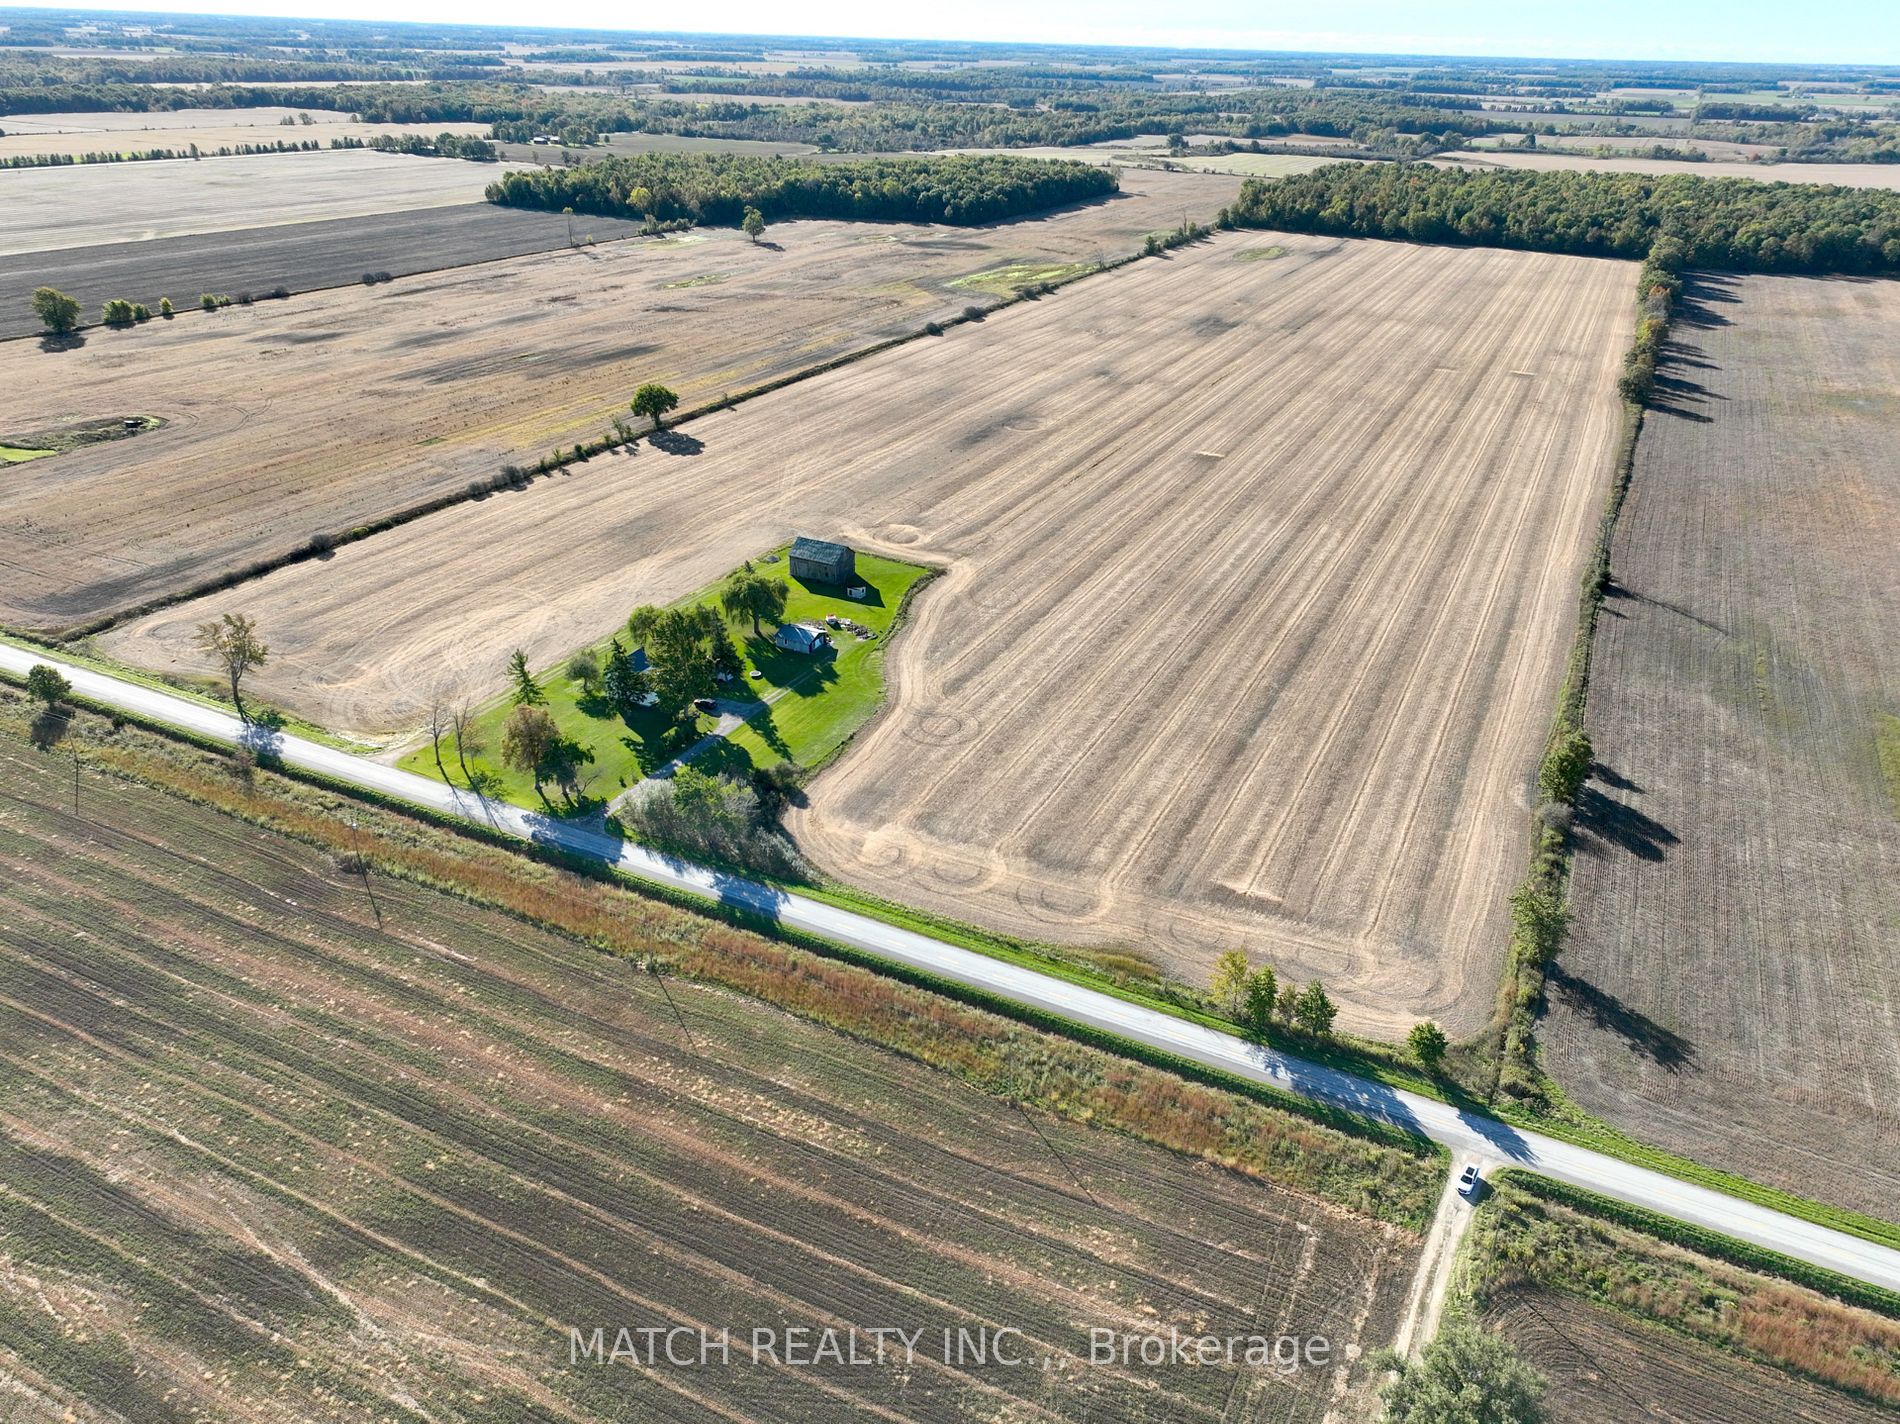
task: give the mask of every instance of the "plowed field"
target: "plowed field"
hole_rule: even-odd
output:
[[[0,622],[65,628],[305,544],[314,533],[341,531],[582,440],[600,438],[643,380],[665,381],[689,406],[833,358],[992,298],[951,282],[1016,264],[1034,268],[1096,261],[1134,251],[1147,231],[1210,215],[1236,192],[1238,178],[1147,172],[1129,177],[1124,196],[1038,218],[980,229],[829,223],[775,224],[763,246],[722,230],[665,242],[606,243],[604,235],[625,225],[574,221],[577,240],[599,229],[603,244],[307,297],[87,334],[82,348],[48,353],[35,342],[0,343],[6,429],[29,430],[96,414],[155,413],[171,422],[147,440],[38,462],[44,469],[0,483]],[[287,156],[283,163],[341,158],[415,164],[427,174],[493,174],[480,164],[341,153]],[[247,254],[255,233],[230,239]],[[155,305],[159,292],[128,293]],[[337,239],[358,252],[360,236]]]
[[[147,788],[86,772],[75,817],[65,759],[36,752],[0,736],[0,1366],[11,1418],[109,1420],[843,1420],[1320,1420],[1368,1380],[1347,1357],[1388,1340],[1415,1252],[1403,1234],[1119,1136],[1019,1110],[932,1070],[732,994],[648,976],[632,964],[404,882],[346,874],[310,848]],[[730,1362],[646,1367],[571,1360],[569,1328],[626,1327],[838,1328],[929,1327],[915,1364],[757,1364],[735,1343]],[[1282,1377],[1267,1370],[1086,1365],[1091,1327],[1328,1336],[1339,1366]],[[1017,1329],[1018,1367],[943,1362],[942,1327]]]
[[[1601,504],[1619,412],[1611,385],[1630,322],[1627,265],[1540,255],[1263,235],[1230,237],[1130,267],[692,424],[689,444],[602,460],[526,491],[455,509],[115,632],[110,649],[150,666],[191,667],[190,629],[218,609],[248,608],[277,650],[257,690],[335,726],[367,730],[412,725],[431,694],[492,691],[514,646],[543,666],[613,627],[633,604],[679,597],[794,532],[842,535],[869,548],[948,565],[890,654],[894,706],[817,785],[792,829],[825,868],[882,893],[1000,928],[1078,944],[1131,943],[1194,976],[1235,943],[1334,989],[1353,1028],[1398,1031],[1424,1013],[1470,1029],[1490,1005],[1509,883],[1521,871],[1530,783],[1570,627],[1587,530]]]
[[[1507,1291],[1487,1315],[1487,1323],[1510,1339],[1549,1383],[1546,1401],[1551,1424],[1713,1424],[1874,1424],[1894,1418],[1887,1408],[1682,1338],[1608,1309],[1555,1292],[1530,1289]]]
[[[1667,406],[1646,423],[1612,560],[1617,586],[1599,630],[1588,721],[1600,767],[1581,804],[1571,926],[1542,1036],[1553,1070],[1576,1100],[1634,1135],[1762,1181],[1891,1219],[1900,1218],[1900,729],[1900,282],[1750,277],[1699,281],[1660,382]]]

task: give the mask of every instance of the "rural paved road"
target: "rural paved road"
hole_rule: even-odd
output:
[[[243,744],[329,778],[490,826],[515,836],[614,864],[630,875],[772,916],[784,924],[1218,1069],[1420,1133],[1489,1168],[1521,1167],[1874,1284],[1900,1292],[1900,1252],[1473,1112],[1311,1062],[856,913],[640,848],[603,833],[471,794],[334,748],[244,724],[221,710],[15,645],[0,643],[0,668],[22,676],[37,662],[57,666],[83,697],[230,744]]]

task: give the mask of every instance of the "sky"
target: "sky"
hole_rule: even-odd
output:
[[[1624,59],[1687,59],[1900,64],[1900,14],[1892,0],[1816,0],[1800,4],[1747,0],[1370,0],[960,0],[947,4],[912,6],[881,0],[700,0],[690,7],[632,6],[621,0],[547,0],[531,7],[511,0],[186,0],[175,7],[190,12],[664,30],[734,33],[1213,47],[1284,50]]]

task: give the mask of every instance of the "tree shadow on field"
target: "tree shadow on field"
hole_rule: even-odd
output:
[[[1558,966],[1552,966],[1547,982],[1570,1008],[1589,1020],[1596,1029],[1618,1035],[1630,1048],[1671,1073],[1678,1074],[1693,1067],[1697,1052],[1692,1042],[1591,983],[1571,975]]]
[[[652,432],[647,440],[655,449],[670,455],[688,457],[701,454],[705,448],[704,442],[689,433],[675,429],[663,429]]]
[[[1672,319],[1675,325],[1696,328],[1713,328],[1731,325],[1729,318],[1718,309],[1723,306],[1739,305],[1742,299],[1738,294],[1739,278],[1727,274],[1693,273],[1685,275]]]
[[[75,331],[64,335],[48,333],[42,336],[39,343],[40,351],[48,353],[56,353],[80,349],[86,344],[86,336],[81,332]]]
[[[1617,847],[1643,860],[1659,862],[1666,858],[1666,848],[1679,843],[1679,837],[1658,821],[1624,801],[1616,799],[1594,785],[1586,784],[1578,793],[1575,801],[1572,833],[1583,853],[1595,853],[1597,844]],[[1600,765],[1593,768],[1597,779],[1619,789],[1634,786]]]

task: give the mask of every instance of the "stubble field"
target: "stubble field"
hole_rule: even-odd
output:
[[[569,232],[562,214],[468,202],[377,215],[373,222],[350,218],[278,224],[237,230],[76,247],[60,251],[0,255],[0,337],[37,337],[44,329],[29,300],[34,289],[49,284],[79,299],[83,322],[96,323],[103,302],[115,298],[143,301],[154,310],[165,295],[187,313],[206,291],[228,295],[269,293],[281,285],[293,293],[359,283],[364,272],[402,277],[570,247]],[[640,235],[638,222],[592,218],[585,230],[602,242]]]
[[[1892,1219],[1900,1209],[1900,681],[1900,462],[1899,282],[1752,277],[1698,280],[1659,385],[1666,406],[1646,423],[1613,556],[1616,586],[1598,637],[1588,722],[1600,767],[1581,804],[1571,927],[1542,1035],[1554,1072],[1577,1101],[1635,1135],[1758,1180]]]
[[[494,165],[358,150],[326,151],[12,170],[0,174],[0,254],[55,252],[69,248],[343,217],[367,218],[382,213],[479,201],[498,171]],[[322,136],[321,130],[278,130],[285,141]]]
[[[367,142],[378,137],[422,133],[432,137],[445,131],[465,136],[485,137],[490,128],[487,124],[460,122],[393,124],[345,121],[286,126],[273,119],[246,122],[254,111],[226,110],[223,123],[173,123],[169,114],[112,115],[148,120],[141,126],[120,125],[104,128],[23,130],[12,115],[0,120],[0,159],[18,156],[140,153],[153,150],[187,150],[194,144],[205,153],[223,146],[262,145],[316,141],[327,151],[332,140],[353,139]],[[139,160],[143,161],[186,162],[194,160]]]
[[[1642,1321],[1558,1292],[1521,1288],[1502,1293],[1486,1323],[1507,1337],[1550,1384],[1546,1400],[1550,1424],[1602,1424],[1607,1418],[1634,1424],[1874,1424],[1893,1419],[1892,1408],[1828,1389],[1790,1373],[1687,1342]]]
[[[791,829],[824,870],[894,898],[1013,932],[1077,945],[1130,944],[1197,979],[1220,951],[1238,944],[1334,991],[1351,1028],[1396,1033],[1424,1014],[1464,1032],[1489,1008],[1509,883],[1521,871],[1530,782],[1573,618],[1575,582],[1620,419],[1612,381],[1628,325],[1628,267],[1560,257],[1260,235],[1222,239],[1114,273],[692,424],[692,454],[642,448],[516,493],[469,504],[114,631],[106,647],[144,666],[188,669],[194,624],[229,607],[251,611],[276,650],[257,691],[333,726],[368,731],[413,726],[430,699],[491,692],[512,647],[544,666],[615,626],[636,603],[676,598],[796,532],[841,536],[863,547],[947,566],[890,652],[891,707],[813,787]]]
[[[1745,161],[1691,161],[1618,156],[1602,157],[1587,153],[1535,153],[1486,151],[1454,153],[1432,161],[1439,166],[1467,168],[1505,168],[1530,171],[1584,171],[1640,174],[1653,176],[1682,175],[1708,179],[1744,178],[1756,181],[1900,189],[1900,165],[1882,164],[1753,163]]]
[[[982,229],[833,223],[777,224],[757,247],[730,230],[564,251],[293,300],[89,334],[82,348],[51,353],[27,342],[0,343],[0,384],[10,391],[8,429],[28,430],[99,413],[156,413],[171,423],[141,441],[64,456],[0,488],[0,621],[46,628],[76,625],[352,527],[605,432],[642,381],[663,380],[690,406],[836,357],[992,299],[952,281],[1016,263],[1088,263],[1132,252],[1147,231],[1179,223],[1182,208],[1205,217],[1231,198],[1239,180],[1205,175],[1135,174],[1117,199]],[[625,230],[623,225],[576,218],[576,238]],[[481,165],[414,158],[425,167],[480,172]]]
[[[404,882],[344,873],[319,852],[196,804],[86,769],[75,817],[64,758],[32,751],[9,730],[0,740],[0,1363],[11,1419],[30,1421],[748,1419],[1320,1420],[1363,1404],[1369,1380],[1358,1353],[1389,1340],[1417,1249],[1410,1235],[1131,1139],[1018,1109],[945,1075],[737,995],[646,975],[634,964]],[[1338,1364],[1285,1377],[1264,1370],[1087,1366],[1093,1327],[1327,1336]],[[929,1328],[915,1365],[754,1365],[743,1348],[752,1328]],[[732,1326],[731,1364],[649,1368],[571,1361],[569,1331]],[[941,1363],[944,1328],[1015,1328],[1023,1368]]]
[[[1464,1248],[1462,1280],[1487,1327],[1505,1336],[1548,1381],[1550,1424],[1648,1424],[1875,1424],[1900,1405],[1900,1319],[1709,1253],[1701,1243],[1676,1243],[1647,1233],[1646,1224],[1619,1220],[1612,1204],[1560,1188],[1507,1174],[1480,1208]]]

